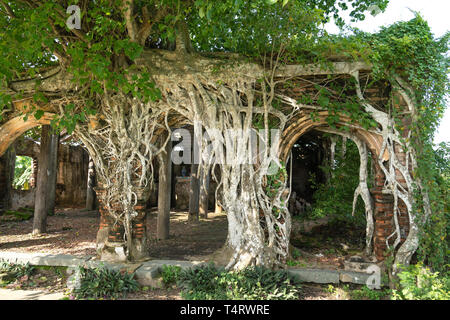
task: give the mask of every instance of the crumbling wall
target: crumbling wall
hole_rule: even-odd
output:
[[[14,165],[15,153],[14,146],[11,146],[0,159],[0,215],[2,211],[10,208],[12,203],[12,184],[14,176]]]
[[[56,191],[56,205],[61,206],[85,207],[87,187],[87,179],[89,160],[88,153],[80,146],[72,146],[65,144],[60,144],[58,150],[58,167]],[[36,184],[36,178],[37,168],[39,164],[37,160],[39,156],[40,148],[38,143],[30,139],[25,138],[17,141],[15,145],[16,156],[27,156],[33,158],[33,174],[30,180],[30,190],[12,190],[12,201],[11,208],[30,207],[34,207],[34,188]],[[6,184],[5,179],[1,175],[6,175],[4,166],[0,168],[0,202],[2,201],[2,194]],[[6,157],[6,152],[2,159]]]
[[[76,146],[60,145],[58,152],[58,168],[56,190],[56,205],[61,206],[69,206],[84,207],[86,201],[87,183],[88,175],[89,157],[87,152],[82,147]]]

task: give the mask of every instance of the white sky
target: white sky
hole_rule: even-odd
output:
[[[419,12],[429,24],[436,37],[441,36],[450,30],[450,0],[391,0],[385,12],[375,16],[367,15],[365,21],[349,24],[367,32],[374,32],[378,31],[380,26],[386,26],[398,21],[403,21],[412,19],[415,15],[411,10]],[[450,141],[450,106],[448,106],[445,114],[440,123],[440,127],[436,133],[434,142],[439,143],[443,141]],[[326,28],[328,32],[337,33],[339,32],[338,28],[332,24],[328,24]],[[351,21],[348,18],[347,22]]]

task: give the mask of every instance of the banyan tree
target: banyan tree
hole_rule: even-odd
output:
[[[396,264],[407,264],[419,246],[421,229],[433,212],[424,178],[419,174],[421,153],[429,138],[417,124],[425,119],[423,108],[442,113],[443,81],[436,69],[443,66],[447,42],[434,40],[426,24],[420,17],[384,29],[377,35],[357,33],[344,37],[328,36],[321,26],[333,15],[339,21],[341,1],[259,1],[158,0],[40,1],[0,1],[0,47],[1,101],[0,154],[4,153],[15,138],[32,127],[45,124],[72,132],[82,143],[95,163],[98,182],[96,190],[101,206],[101,220],[96,246],[102,259],[143,260],[148,256],[144,205],[153,187],[154,160],[164,155],[172,131],[185,125],[193,125],[199,167],[214,172],[218,183],[216,196],[228,217],[228,238],[223,252],[229,269],[240,269],[250,265],[282,267],[288,258],[291,221],[287,203],[290,187],[286,172],[291,148],[299,136],[312,129],[341,136],[354,141],[360,153],[359,185],[355,191],[355,202],[360,197],[364,201],[366,216],[366,252],[383,259],[388,252],[393,252]],[[353,19],[362,19],[375,7],[384,10],[387,1],[381,0],[351,1]],[[368,171],[369,158],[376,169],[374,186],[369,190]],[[429,55],[429,64],[417,59]],[[405,57],[395,56],[402,51]]]

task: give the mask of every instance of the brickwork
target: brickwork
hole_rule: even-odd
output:
[[[99,201],[100,223],[99,229],[101,230],[109,227],[108,240],[109,242],[118,243],[124,241],[124,233],[125,231],[123,225],[116,223],[109,213],[103,201],[104,197],[105,189],[100,188],[96,187],[95,190]],[[144,239],[146,234],[146,213],[145,208],[146,200],[140,200],[135,206],[134,208],[139,215],[133,220],[132,226],[133,238],[136,239]],[[116,210],[122,209],[118,206],[112,208]]]
[[[370,190],[374,200],[374,217],[375,221],[374,226],[374,251],[378,261],[385,260],[388,250],[387,242],[391,247],[396,239],[396,235],[389,237],[395,232],[394,211],[394,196],[382,193],[385,181],[385,176],[378,163],[376,163],[375,168],[374,187]],[[398,222],[400,227],[401,239],[401,243],[405,242],[409,229],[409,221],[406,206],[399,198],[398,211]],[[404,163],[405,159],[403,151],[397,149],[398,154],[400,161]],[[404,178],[399,174],[396,179],[401,183],[404,182]],[[388,242],[385,241],[389,238]]]

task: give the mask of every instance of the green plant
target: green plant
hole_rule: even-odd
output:
[[[393,290],[393,300],[450,300],[450,277],[448,274],[444,275],[440,275],[439,272],[432,272],[429,268],[424,267],[422,263],[417,263],[419,264],[409,266],[405,268],[398,274],[399,282],[399,290]]]
[[[346,146],[343,145],[343,140],[339,139],[336,145],[336,155],[334,165],[325,164],[319,167],[329,179],[324,183],[318,183],[314,174],[310,180],[312,186],[315,191],[313,195],[313,202],[312,211],[308,213],[308,218],[315,219],[321,218],[328,215],[332,215],[333,220],[337,220],[354,224],[361,227],[365,225],[365,212],[362,200],[358,200],[355,215],[352,215],[352,206],[355,189],[359,182],[359,174],[358,176],[360,162],[359,153],[355,144],[351,141],[347,139]],[[346,151],[344,156],[342,151],[344,147]],[[367,181],[371,181],[370,177]],[[342,183],[345,179],[346,183]]]
[[[292,267],[295,266],[301,265],[301,262],[293,260],[288,260],[286,263],[287,265]]]
[[[29,277],[30,276],[34,273],[35,269],[35,267],[28,264],[23,264],[11,263],[7,261],[1,260],[0,261],[0,273],[5,273],[8,275],[2,280],[4,285],[12,282],[25,276]]]
[[[14,173],[13,187],[16,189],[28,189],[28,181],[30,180],[32,173],[32,158],[25,156],[16,156],[15,168]]]
[[[185,270],[179,275],[178,286],[182,288],[181,296],[185,299],[203,300],[216,299],[226,300],[231,299],[258,300],[281,300],[298,299],[298,296],[300,287],[299,282],[285,271],[275,271],[259,267],[250,267],[240,271],[227,271],[222,268],[217,268],[213,265],[209,265],[198,268]]]
[[[33,216],[33,212],[25,211],[26,212],[21,211],[11,210],[6,210],[4,213],[4,215],[15,216],[17,219],[22,220],[28,220]]]
[[[389,289],[381,290],[377,290],[368,288],[367,286],[364,286],[360,289],[349,291],[351,298],[359,300],[363,299],[374,300],[381,300],[389,296],[391,292]]]
[[[296,248],[295,247],[292,251],[292,257],[294,260],[300,257],[301,257],[301,252]]]
[[[164,265],[163,264],[161,274],[163,283],[167,286],[171,285],[176,284],[177,280],[181,274],[182,268],[178,266]]]
[[[73,289],[72,294],[76,299],[100,299],[125,297],[128,293],[137,291],[139,288],[139,284],[134,278],[134,274],[130,273],[110,270],[104,267],[92,268],[78,267],[80,284]]]

